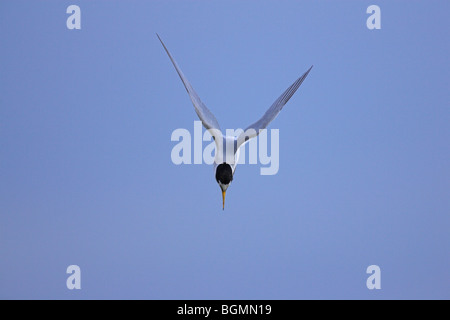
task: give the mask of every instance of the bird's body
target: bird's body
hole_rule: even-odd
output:
[[[175,61],[159,36],[157,35],[166,52],[171,60],[190,97],[196,112],[204,127],[210,132],[214,139],[216,146],[216,151],[214,165],[215,178],[222,191],[223,201],[223,209],[225,202],[225,194],[227,189],[232,182],[238,161],[240,147],[244,145],[248,140],[257,136],[261,130],[265,129],[269,124],[276,117],[283,107],[297,90],[309,73],[312,68],[312,66],[285,91],[272,105],[260,119],[245,129],[243,133],[236,137],[223,135],[217,120],[211,112],[203,103]]]

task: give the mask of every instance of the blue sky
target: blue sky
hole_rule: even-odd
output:
[[[0,298],[54,299],[450,299],[450,256],[450,169],[449,46],[448,1],[31,1],[1,1],[0,6],[0,209]],[[260,165],[244,165],[238,169],[228,192],[225,212],[211,165],[173,165],[171,132],[179,127],[192,131],[196,113],[174,69],[157,38],[157,31],[204,102],[216,116],[223,128],[241,128],[255,121],[296,78],[314,64],[308,78],[269,128],[280,129],[280,171],[274,176],[260,176]],[[75,264],[81,267],[81,290],[66,289],[66,267]],[[366,269],[370,264],[381,267],[381,290],[366,289]],[[81,30],[68,30],[66,8],[73,3],[81,7]],[[381,8],[381,30],[368,30],[366,8],[373,3]]]

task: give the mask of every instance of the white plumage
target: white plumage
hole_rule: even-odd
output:
[[[158,38],[166,51],[186,89],[194,106],[196,112],[203,125],[211,134],[214,138],[216,145],[216,153],[214,162],[215,176],[218,183],[222,191],[223,201],[223,209],[224,207],[226,190],[233,179],[234,172],[238,161],[239,153],[239,148],[244,145],[246,141],[257,136],[261,130],[265,129],[277,116],[284,106],[298,89],[311,70],[312,66],[288,88],[283,93],[271,106],[260,119],[246,128],[242,134],[237,137],[231,136],[224,136],[217,120],[210,110],[203,103],[183,73],[158,34]]]

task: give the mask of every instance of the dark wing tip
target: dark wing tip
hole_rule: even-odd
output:
[[[157,32],[156,34],[160,42],[163,44],[162,40]]]

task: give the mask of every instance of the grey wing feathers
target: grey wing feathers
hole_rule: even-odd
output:
[[[220,127],[218,122],[214,115],[211,112],[203,103],[191,85],[178,66],[176,62],[173,58],[158,34],[157,33],[158,38],[163,46],[165,50],[172,62],[189,95],[194,107],[197,114],[206,129],[216,129],[220,131]]]
[[[244,130],[247,132],[251,132],[246,130],[252,129],[253,134],[251,134],[244,139],[245,140],[238,139],[240,144],[244,143],[248,139],[256,136],[259,134],[259,130],[265,129],[269,124],[273,120],[274,120],[283,107],[289,100],[297,90],[308,75],[313,66],[312,66],[299,78],[279,97],[259,120],[251,125]]]

